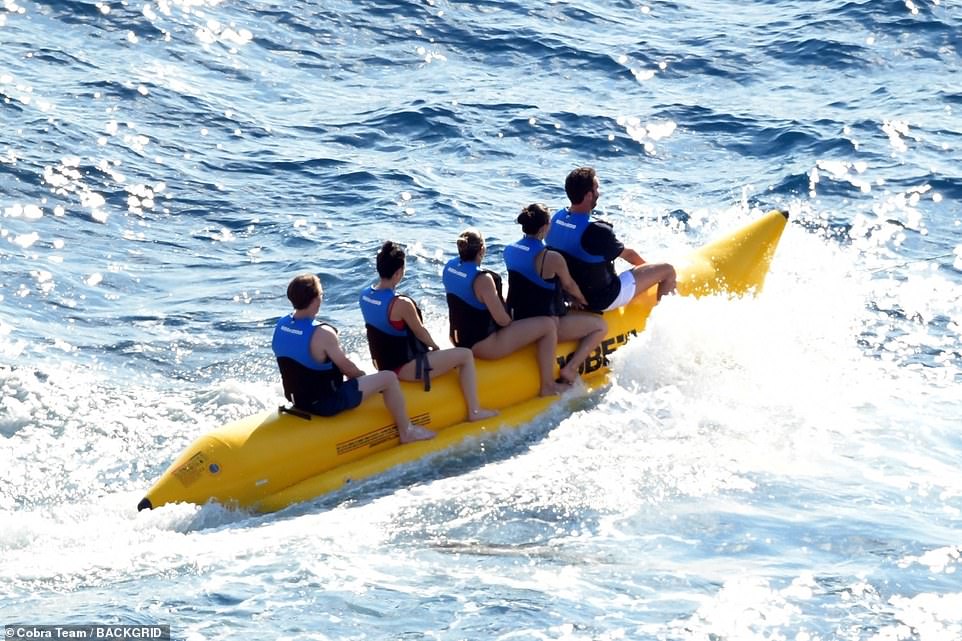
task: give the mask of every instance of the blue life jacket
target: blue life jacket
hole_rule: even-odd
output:
[[[330,359],[320,363],[311,355],[310,348],[312,336],[319,326],[331,327],[336,333],[336,328],[316,319],[295,319],[291,313],[277,320],[272,340],[272,349],[277,360],[282,379],[285,396],[297,408],[309,411],[312,404],[317,401],[334,395],[344,382],[343,374]]]
[[[362,290],[359,301],[367,332],[367,337],[372,359],[379,370],[395,371],[410,361],[418,358],[429,351],[427,345],[417,338],[409,328],[398,329],[391,324],[389,315],[392,303],[398,297],[392,289],[376,289],[372,286]],[[430,389],[429,379],[421,373],[430,370],[424,368],[424,363],[419,362],[416,371],[416,377],[425,379],[425,389]],[[421,317],[420,309],[415,305],[419,318]]]
[[[499,328],[484,303],[475,295],[473,287],[475,279],[482,273],[491,274],[495,281],[499,296],[503,301],[501,276],[488,270],[481,270],[476,263],[462,261],[458,256],[446,263],[442,276],[449,311],[450,339],[455,346],[470,348],[494,332]]]
[[[566,258],[570,256],[584,263],[594,264],[606,262],[604,257],[590,254],[582,248],[582,236],[591,222],[589,214],[570,213],[567,208],[563,208],[553,216],[546,239],[546,243],[548,247],[562,253]]]
[[[549,281],[542,278],[540,274],[544,259],[536,261],[537,257],[546,249],[543,242],[530,236],[526,236],[517,242],[505,248],[503,256],[508,272],[508,288],[507,304],[513,319],[517,320],[538,316],[563,316],[566,312],[563,295],[557,275]]]
[[[577,283],[588,303],[588,308],[597,311],[603,310],[616,299],[620,291],[620,281],[614,269],[613,261],[606,260],[605,257],[588,253],[582,245],[583,235],[592,223],[589,214],[571,213],[564,207],[553,216],[546,240],[547,246],[563,255],[573,280]]]

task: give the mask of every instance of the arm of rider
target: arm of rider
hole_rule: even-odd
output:
[[[474,284],[475,295],[484,303],[495,322],[501,327],[505,327],[510,324],[512,320],[505,307],[504,303],[498,294],[494,280],[490,274],[483,273],[476,278]]]
[[[555,276],[559,278],[561,285],[565,292],[569,294],[576,304],[581,307],[587,307],[587,302],[580,288],[571,276],[564,258],[561,254],[550,250],[546,252],[543,268],[543,277],[549,279]]]
[[[340,369],[343,374],[349,378],[358,378],[366,374],[345,355],[339,344],[337,335],[331,327],[321,326],[316,329],[311,339],[311,355],[320,362],[324,362],[328,357]]]
[[[436,350],[440,349],[424,326],[417,312],[417,309],[412,301],[402,297],[394,298],[394,302],[390,312],[391,320],[403,320],[406,325],[416,337],[424,343],[431,349]]]
[[[625,248],[618,257],[637,267],[645,264],[646,261],[634,250],[630,248]]]

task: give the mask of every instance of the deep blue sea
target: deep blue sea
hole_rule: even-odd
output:
[[[0,623],[167,623],[178,640],[948,641],[962,639],[962,5],[958,0],[412,1],[2,0],[0,21]],[[520,231],[513,218],[529,201],[564,206],[563,177],[579,164],[598,168],[602,211],[622,238],[651,261],[669,260],[776,207],[792,214],[761,296],[745,300],[667,298],[655,309],[646,332],[616,355],[608,388],[572,394],[531,424],[403,468],[339,494],[263,516],[183,504],[137,513],[142,494],[193,438],[223,423],[283,402],[269,339],[291,276],[313,270],[326,286],[324,317],[339,326],[348,352],[369,363],[356,296],[373,279],[375,250],[388,238],[404,243],[411,257],[402,290],[418,299],[435,338],[447,334],[439,269],[464,227],[479,227],[488,239],[491,268]]]

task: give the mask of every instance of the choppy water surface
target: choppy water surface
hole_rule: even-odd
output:
[[[962,459],[962,171],[962,7],[957,1],[769,2],[383,2],[263,3],[187,0],[135,3],[6,1],[0,13],[0,621],[165,623],[178,639],[599,639],[940,641],[961,638]],[[446,333],[439,270],[461,228],[477,225],[488,236],[493,267],[517,233],[514,212],[532,200],[564,205],[563,177],[577,164],[594,164],[602,175],[602,207],[621,235],[651,260],[669,260],[773,207],[793,212],[762,297],[742,301],[667,299],[654,313],[645,334],[617,354],[611,387],[572,397],[528,426],[397,471],[341,494],[263,517],[182,505],[136,514],[141,494],[189,442],[206,429],[278,404],[281,392],[267,341],[291,275],[311,269],[325,282],[325,312],[359,360],[366,352],[354,297],[373,275],[373,254],[386,237],[405,243],[411,255],[405,289],[419,300],[435,337]]]

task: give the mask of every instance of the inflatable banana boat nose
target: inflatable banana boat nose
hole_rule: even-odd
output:
[[[763,285],[777,246],[789,217],[787,211],[774,211],[735,232],[714,241],[697,250],[675,265],[678,276],[677,290],[680,295],[697,297],[724,292],[739,296],[760,291]]]

